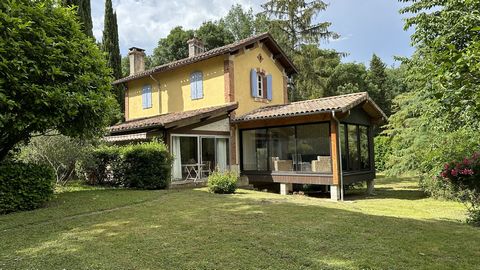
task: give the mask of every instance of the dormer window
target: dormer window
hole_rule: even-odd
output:
[[[260,71],[256,69],[252,69],[251,72],[251,89],[252,97],[257,98],[255,99],[267,100],[271,101],[273,96],[272,87],[272,83],[273,83],[271,74],[267,74],[264,70]]]

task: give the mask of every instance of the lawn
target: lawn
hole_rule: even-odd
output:
[[[157,191],[113,190],[82,190],[78,188],[64,190],[45,208],[33,211],[0,216],[0,269],[478,269],[480,262],[480,229],[464,224],[465,212],[461,204],[425,198],[417,189],[416,178],[380,178],[377,183],[377,196],[365,197],[358,191],[347,196],[348,202],[333,203],[328,200],[297,195],[283,196],[276,194],[243,190],[234,195],[217,195],[208,193],[205,189]]]

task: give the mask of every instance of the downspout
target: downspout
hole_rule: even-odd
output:
[[[158,92],[159,98],[158,97],[159,103],[159,114],[162,114],[161,109],[162,109],[161,102],[161,86],[159,81],[155,79],[152,75],[149,75],[151,79],[157,83],[158,88]]]
[[[339,119],[335,116],[335,111],[332,111],[332,118],[336,121],[337,125],[337,148],[338,153],[337,153],[339,165],[340,175],[340,193],[341,201],[344,201],[344,187],[343,170],[341,153],[342,153],[341,149],[340,134],[340,123]]]

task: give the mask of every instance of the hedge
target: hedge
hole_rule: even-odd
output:
[[[167,188],[170,182],[171,174],[171,168],[173,159],[166,146],[160,142],[150,142],[146,143],[134,144],[123,146],[103,146],[92,150],[85,160],[82,160],[78,166],[78,174],[84,175],[85,179],[88,184],[95,185],[122,186],[120,187],[147,189],[162,189]]]
[[[25,210],[31,210],[40,207],[52,197],[54,191],[55,181],[55,177],[53,171],[47,167],[39,165],[16,162],[6,162],[0,164],[0,214],[4,214],[16,211]]]

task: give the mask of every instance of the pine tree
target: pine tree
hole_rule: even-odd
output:
[[[319,0],[308,1],[302,0],[271,0],[262,5],[264,12],[262,13],[266,18],[269,31],[278,42],[285,52],[294,62],[300,73],[293,77],[293,84],[289,85],[289,99],[292,101],[298,100],[308,96],[313,96],[317,97],[322,95],[323,90],[319,87],[318,91],[314,91],[311,86],[316,82],[312,81],[305,83],[299,78],[305,78],[309,79],[318,76],[315,72],[314,62],[318,63],[324,61],[319,58],[314,61],[302,61],[311,57],[309,45],[319,46],[320,41],[332,38],[338,38],[338,34],[328,30],[331,24],[330,22],[324,22],[314,23],[319,12],[326,10],[328,5],[323,1]],[[302,46],[308,46],[303,49]]]
[[[112,74],[114,79],[118,79],[122,76],[121,67],[121,58],[119,46],[118,35],[117,17],[115,12],[113,11],[112,4],[112,0],[106,0],[105,5],[104,28],[102,42],[102,50],[106,53],[108,66],[112,69]],[[114,89],[117,100],[123,113],[124,107],[124,95],[123,90],[121,86],[115,86]]]
[[[63,6],[70,7],[75,6],[76,8],[77,15],[81,24],[82,29],[85,34],[90,37],[94,38],[93,33],[93,29],[92,31],[93,26],[91,14],[91,9],[90,0],[63,0],[62,2]]]
[[[391,109],[390,99],[387,95],[388,88],[386,90],[387,84],[387,79],[386,66],[379,57],[375,54],[373,54],[370,64],[369,70],[368,72],[367,81],[370,85],[370,95],[374,100],[387,115],[390,115]]]
[[[303,44],[318,44],[321,40],[325,40],[329,38],[338,38],[337,34],[328,30],[331,24],[330,22],[322,22],[314,24],[313,22],[319,12],[326,10],[328,4],[320,0],[309,1],[301,0],[271,0],[262,5],[264,12],[270,20],[270,30],[283,47],[287,54],[291,55]]]

